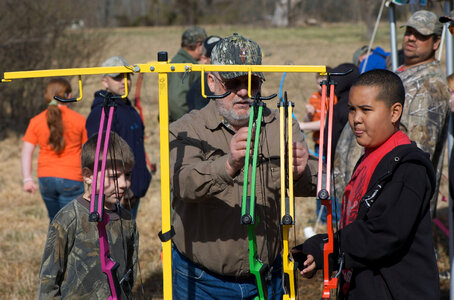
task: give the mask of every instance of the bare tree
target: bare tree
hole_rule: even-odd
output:
[[[369,39],[372,35],[378,11],[376,10],[379,8],[380,4],[381,1],[371,0],[356,0],[357,4],[359,8],[360,13],[360,17],[364,22],[366,26],[367,30],[366,33],[366,37]]]
[[[82,25],[76,20],[91,10],[89,0],[74,1],[68,0],[24,0],[20,1],[10,0],[2,0],[0,4],[0,11],[5,12],[0,17],[0,38],[1,42],[0,47],[0,75],[7,71],[14,71],[87,66],[96,58],[104,44],[104,38],[84,28],[77,28],[77,24]],[[29,119],[44,108],[44,79],[26,79],[0,84],[0,94],[2,98],[0,102],[0,131],[4,136],[8,132],[23,133],[28,123]]]
[[[299,0],[276,0],[275,3],[275,8],[272,20],[272,25],[274,26],[281,27],[285,27],[294,24],[294,20],[295,16],[293,12],[296,6],[297,6],[303,1]]]

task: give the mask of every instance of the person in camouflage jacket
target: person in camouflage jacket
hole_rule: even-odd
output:
[[[443,163],[443,151],[447,134],[450,95],[445,76],[438,62],[435,58],[435,52],[439,46],[442,27],[435,13],[422,10],[415,12],[405,25],[406,29],[403,44],[405,58],[404,64],[396,70],[396,74],[400,76],[404,84],[406,94],[404,108],[401,121],[401,130],[408,135],[411,140],[416,142],[419,148],[428,153],[436,171],[437,183],[437,190],[439,185]],[[336,150],[333,171],[336,195],[342,197],[345,188],[349,181],[356,163],[363,153],[363,149],[357,143],[353,133],[347,123],[342,132]],[[437,191],[432,199],[432,204],[436,205]]]
[[[100,256],[99,234],[96,222],[89,222],[91,175],[97,138],[97,134],[89,139],[82,149],[82,163],[84,180],[89,186],[84,195],[72,201],[58,212],[50,226],[41,265],[39,277],[39,299],[107,299],[111,294],[107,276],[102,272]],[[115,151],[115,157],[122,157],[126,167],[124,172],[119,166],[121,162],[117,161],[117,168],[112,167],[112,161],[106,169],[106,175],[104,183],[105,189],[104,193],[105,205],[104,213],[109,215],[110,220],[106,227],[111,259],[120,265],[115,271],[119,281],[123,281],[121,285],[121,299],[129,299],[135,282],[137,266],[139,237],[135,222],[128,211],[120,206],[117,199],[121,198],[128,194],[131,170],[134,160],[133,154],[125,141],[115,133],[111,133],[109,151]],[[91,153],[91,159],[87,159],[87,152]],[[116,144],[113,148],[111,144]],[[116,173],[112,170],[116,169]]]

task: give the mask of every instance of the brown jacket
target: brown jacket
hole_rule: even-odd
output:
[[[228,276],[245,277],[249,274],[247,225],[240,225],[243,178],[243,170],[233,178],[227,174],[225,167],[230,141],[235,132],[227,125],[216,109],[216,105],[213,101],[201,110],[191,112],[170,125],[170,172],[173,189],[173,208],[172,223],[176,232],[173,241],[178,250],[193,262],[215,273]],[[271,264],[281,250],[280,209],[280,163],[279,140],[279,111],[266,109],[264,113],[260,141],[256,188],[256,216],[260,220],[256,229],[258,256],[265,263]],[[317,168],[315,160],[310,160],[305,172],[295,184],[295,195],[300,196],[315,194]],[[305,144],[304,139],[299,129],[298,123],[294,119],[293,126],[294,140]]]

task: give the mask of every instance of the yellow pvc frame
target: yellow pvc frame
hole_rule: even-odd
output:
[[[139,64],[128,66],[104,67],[60,69],[27,71],[5,72],[2,82],[9,82],[16,79],[74,76],[79,76],[79,82],[80,96],[77,101],[82,100],[82,86],[81,75],[96,75],[114,73],[125,73],[125,80],[127,80],[127,73],[158,73],[158,79],[159,88],[160,144],[161,182],[162,218],[162,232],[165,233],[171,230],[170,176],[169,167],[170,163],[169,154],[169,134],[168,111],[168,93],[167,74],[181,72],[201,72],[202,80],[202,95],[206,98],[204,87],[204,72],[244,72],[248,74],[248,94],[252,99],[251,92],[251,76],[252,72],[320,73],[322,75],[326,75],[326,66],[320,65],[209,65],[187,64],[182,63],[174,64],[167,62],[153,62],[145,64]],[[169,300],[173,299],[172,290],[172,272],[171,249],[171,240],[163,242],[163,287],[164,299]],[[128,91],[126,86],[123,98],[127,97]],[[289,117],[289,128],[291,131],[291,117]],[[288,233],[288,228],[284,228],[284,231]],[[285,250],[288,252],[288,245]],[[293,212],[293,203],[291,209]]]

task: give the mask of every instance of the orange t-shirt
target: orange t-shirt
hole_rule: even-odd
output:
[[[312,118],[311,121],[317,121],[321,119],[321,94],[318,92],[314,92],[310,98],[308,102],[308,104],[313,106],[315,110]],[[318,131],[314,131],[313,134],[313,140],[317,143],[319,142],[319,138],[320,132]],[[328,96],[327,96],[325,109],[326,108],[325,112],[327,111],[328,107],[328,103],[329,99]],[[332,104],[336,104],[338,100],[335,94],[334,97],[334,103]]]
[[[79,181],[82,181],[81,162],[81,150],[82,146],[87,140],[87,133],[85,127],[85,118],[80,114],[63,105],[59,105],[62,116],[64,130],[63,134],[65,142],[65,147],[63,151],[57,154],[49,145],[49,129],[47,123],[47,109],[31,119],[23,140],[34,145],[38,144],[40,148],[38,159],[38,177],[56,177]]]

